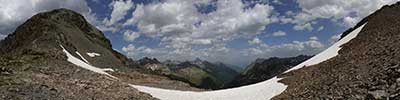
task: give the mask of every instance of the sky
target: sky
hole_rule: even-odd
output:
[[[15,30],[15,28],[37,13],[59,8],[67,8],[80,13],[93,25],[102,31],[108,39],[110,39],[114,49],[133,59],[140,59],[144,57],[153,57],[162,61],[167,60],[177,60],[182,61],[191,60],[198,58],[214,62],[222,62],[239,66],[245,66],[258,58],[281,57],[288,57],[300,55],[312,55],[317,54],[331,45],[338,40],[341,33],[347,29],[353,27],[358,21],[372,13],[384,5],[388,4],[392,4],[400,0],[0,0],[0,39],[4,38]]]

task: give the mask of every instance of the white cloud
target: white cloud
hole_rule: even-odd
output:
[[[273,36],[277,37],[281,36],[285,36],[287,33],[283,31],[276,31],[278,32],[273,32],[272,35]]]
[[[293,28],[294,30],[303,31],[303,30],[312,31],[314,29],[310,23],[306,23],[304,24],[296,24]]]
[[[88,19],[90,23],[94,20],[89,7],[87,5],[86,1],[82,0],[0,0],[0,31],[3,35],[8,34],[15,30],[15,28],[21,24],[29,18],[39,12],[48,11],[53,9],[62,8],[67,8],[75,11],[80,13],[84,15],[86,19]]]
[[[2,40],[6,37],[8,36],[6,35],[0,34],[0,40]]]
[[[392,4],[399,0],[344,0],[346,1],[340,0],[298,0],[297,2],[302,10],[302,11],[293,17],[293,19],[292,23],[294,23],[298,25],[303,25],[319,18],[324,19],[331,19],[341,21],[339,22],[344,22],[344,26],[349,27],[350,27],[359,21],[363,18],[370,14],[384,5],[388,4]]]
[[[335,43],[338,41],[339,41],[341,34],[337,34],[332,36],[331,36],[330,40],[330,44],[334,44]]]
[[[136,47],[132,44],[127,45],[129,46],[125,46],[121,49],[128,57],[132,57],[138,59],[139,59],[143,57],[159,57],[161,55],[168,53],[165,49],[166,48],[150,48],[145,46],[137,47]]]
[[[128,10],[133,9],[133,5],[134,6],[132,1],[130,0],[122,1],[124,0],[119,0],[115,1],[114,0],[111,4],[110,2],[110,6],[112,6],[112,11],[109,19],[105,21],[107,26],[113,25],[114,24],[123,19],[128,12]]]
[[[240,51],[241,55],[242,54],[241,58],[251,59],[253,60],[256,58],[263,58],[276,56],[281,57],[285,57],[296,56],[300,54],[313,55],[325,49],[325,45],[319,42],[317,37],[310,37],[310,39],[306,41],[293,41],[290,43],[286,43],[274,45],[271,45],[267,46],[267,45],[250,48],[243,50]]]
[[[324,26],[320,26],[317,30],[318,32],[324,30]]]
[[[126,30],[123,34],[124,38],[125,41],[132,42],[133,41],[140,36],[140,34],[136,32],[130,30]]]
[[[137,5],[132,17],[123,25],[127,26],[136,25],[141,33],[150,37],[157,38],[161,38],[162,42],[166,47],[179,49],[190,48],[194,45],[213,45],[233,40],[234,39],[242,37],[249,37],[254,36],[260,33],[260,31],[264,30],[266,25],[277,21],[277,19],[272,17],[272,13],[273,7],[266,4],[257,4],[252,8],[244,9],[246,4],[239,0],[220,0],[216,2],[217,10],[207,14],[203,14],[197,11],[195,4],[204,3],[210,3],[210,1],[205,1],[201,2],[196,0],[165,0],[167,1],[143,5]]]
[[[283,3],[279,0],[274,0],[271,2],[277,4],[282,5]]]
[[[356,23],[361,19],[354,17],[345,17],[343,20],[345,26],[346,26],[350,27],[356,25],[354,24],[358,24]]]
[[[260,39],[256,37],[256,38],[253,39],[248,41],[249,44],[252,45],[263,43]]]
[[[318,40],[318,37],[314,36],[313,36],[308,39],[312,40]]]

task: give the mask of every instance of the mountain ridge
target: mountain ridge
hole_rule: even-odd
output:
[[[276,76],[291,68],[312,57],[313,56],[302,55],[298,55],[300,56],[292,57],[284,57],[286,58],[272,57],[267,59],[261,58],[256,59],[255,61],[250,64],[237,76],[231,81],[224,84],[222,88],[230,88],[243,86],[252,84],[264,81]]]
[[[195,87],[206,89],[219,89],[222,84],[226,82],[231,81],[234,77],[238,75],[238,72],[237,72],[223,63],[214,63],[204,60],[202,60],[198,58],[194,60],[190,61],[175,61],[169,60],[165,62],[159,62],[156,58],[152,58],[144,57],[138,61],[139,64],[143,65],[144,69],[149,69],[156,73],[169,77],[172,79],[182,81],[190,84]]]
[[[400,86],[399,82],[400,74],[397,70],[400,69],[399,65],[400,45],[399,47],[400,29],[400,11],[400,2],[396,3],[396,4],[384,6],[379,10],[364,19],[358,24],[365,24],[365,26],[357,36],[346,44],[342,45],[338,56],[332,58],[324,62],[280,75],[280,77],[285,77],[281,82],[289,86],[283,93],[273,99],[314,98],[317,97],[321,98],[342,99],[348,98],[361,99],[400,99],[399,89],[400,91]],[[313,80],[311,81],[300,81],[302,80]]]
[[[194,88],[183,82],[171,80],[166,77],[149,73],[145,73],[138,68],[129,66],[129,59],[112,49],[110,41],[104,36],[102,32],[87,22],[83,16],[76,12],[68,9],[60,8],[62,9],[56,9],[46,12],[39,13],[33,16],[20,26],[12,33],[0,42],[0,81],[0,99],[79,99],[112,99],[157,100],[148,94],[140,92],[136,89],[131,87],[130,84],[159,87],[164,88],[183,90],[202,91],[201,89]],[[88,68],[84,68],[70,61],[69,55],[85,64],[85,65],[99,67],[95,69],[99,69],[109,72],[109,76],[102,75],[94,72]]]

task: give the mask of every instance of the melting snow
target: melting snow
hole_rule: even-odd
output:
[[[75,57],[71,54],[61,45],[60,46],[62,47],[63,51],[67,56],[67,60],[72,63],[83,68],[97,73],[106,75],[112,78],[117,79],[117,78],[111,75],[104,71],[109,70],[111,69],[107,68],[103,69],[95,67]],[[80,55],[78,51],[77,53],[79,55]]]
[[[153,96],[162,100],[263,100],[270,99],[275,96],[283,92],[287,87],[287,86],[283,84],[278,82],[280,79],[276,77],[273,78],[259,83],[258,83],[241,87],[221,90],[201,92],[184,91],[164,89],[157,88],[144,86],[132,85],[131,86],[138,89],[140,91],[151,94]],[[338,55],[338,51],[342,48],[340,46],[348,42],[352,39],[355,38],[362,29],[366,24],[364,24],[330,47],[324,51],[308,60],[296,66],[285,72],[285,73],[291,71],[302,68],[302,67],[307,66],[314,65],[329,59],[337,55]]]
[[[339,50],[341,49],[341,45],[342,45],[348,42],[357,36],[358,34],[363,28],[366,24],[365,22],[365,24],[359,27],[350,33],[345,37],[340,40],[324,51],[320,53],[306,61],[284,72],[285,73],[302,68],[302,67],[307,66],[315,65],[322,62],[334,57],[338,55]]]
[[[100,54],[98,53],[93,52],[91,53],[86,53],[88,56],[93,57],[100,56]]]
[[[278,82],[280,79],[275,77],[273,78],[263,82],[258,83],[251,85],[234,88],[213,91],[203,92],[182,91],[176,90],[172,90],[164,89],[149,87],[144,86],[132,85],[131,86],[138,89],[138,90],[146,93],[150,93],[153,96],[162,100],[263,100],[270,99],[275,96],[279,94],[285,90],[287,86],[283,84]]]
[[[74,52],[79,56],[80,56],[81,59],[87,63],[90,64],[78,51]]]

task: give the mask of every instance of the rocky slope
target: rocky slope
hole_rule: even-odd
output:
[[[281,58],[275,57],[274,57],[267,59],[258,59],[246,67],[246,69],[241,72],[240,75],[236,76],[231,82],[224,84],[223,88],[229,88],[242,86],[256,83],[264,81],[276,76],[291,68],[312,57],[313,56],[300,55],[296,57]]]
[[[290,72],[280,76],[286,78],[280,81],[289,86],[282,94],[273,99],[358,99],[387,99],[391,100],[400,99],[400,16],[400,1],[399,3],[389,6],[385,6],[360,22],[357,26],[367,23],[365,27],[361,31],[358,36],[345,45],[342,45],[342,49],[339,51],[339,55],[331,59],[321,63]]]
[[[0,99],[74,99],[78,100],[85,99],[106,99],[104,100],[117,99],[149,100],[156,99],[147,94],[142,93],[131,87],[127,84],[133,84],[159,87],[163,88],[185,90],[201,90],[188,86],[190,85],[177,81],[173,81],[166,77],[152,74],[146,73],[141,69],[138,69],[139,65],[130,66],[129,59],[113,50],[109,41],[103,34],[103,33],[91,25],[79,14],[73,11],[66,9],[57,9],[51,11],[37,14],[20,26],[11,34],[6,38],[0,42]],[[61,45],[75,57],[91,65],[102,68],[110,68],[116,70],[110,73],[119,79],[114,79],[90,71],[79,67],[67,61],[67,57],[60,45]]]

